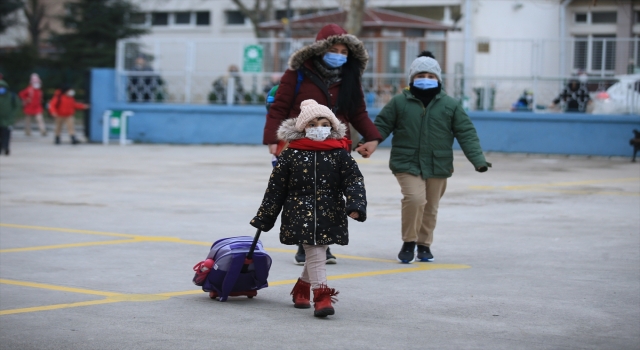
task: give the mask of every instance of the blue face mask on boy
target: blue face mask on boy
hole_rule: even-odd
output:
[[[419,89],[425,90],[427,89],[436,88],[438,85],[438,80],[426,78],[415,78],[413,82],[413,86]]]
[[[336,68],[340,67],[345,64],[347,60],[347,56],[341,54],[329,52],[323,56],[323,60],[329,67]]]

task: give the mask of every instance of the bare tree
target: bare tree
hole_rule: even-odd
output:
[[[28,30],[31,40],[31,44],[36,53],[39,51],[40,40],[43,33],[49,29],[47,22],[43,22],[46,12],[46,6],[39,0],[28,0],[27,5],[23,9],[24,14],[27,19],[27,24]]]
[[[362,21],[365,8],[365,0],[351,0],[346,22],[346,29],[348,33],[359,37],[362,27]]]
[[[236,4],[243,15],[249,18],[253,25],[254,29],[255,36],[258,38],[268,37],[267,32],[259,29],[259,24],[264,21],[270,21],[274,19],[273,0],[255,0],[253,8],[250,8],[243,3],[242,0],[232,0],[234,4]],[[265,5],[262,6],[263,1]]]

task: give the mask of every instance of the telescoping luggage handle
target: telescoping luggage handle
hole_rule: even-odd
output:
[[[243,273],[247,272],[249,266],[253,261],[252,262],[253,255],[259,239],[261,233],[261,229],[257,229],[256,233],[249,251],[246,256],[244,264],[241,271]]]

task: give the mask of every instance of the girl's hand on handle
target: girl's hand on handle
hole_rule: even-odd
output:
[[[359,217],[359,213],[355,211],[351,213],[350,212],[349,217],[351,217],[353,219],[358,219]]]
[[[270,144],[268,145],[269,151],[269,153],[273,155],[275,155],[275,154],[277,150],[277,146],[279,145],[275,144]]]

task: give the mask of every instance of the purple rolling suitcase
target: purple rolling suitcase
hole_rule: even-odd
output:
[[[212,299],[219,297],[219,301],[226,301],[229,296],[246,296],[251,298],[257,295],[257,290],[268,287],[267,279],[272,261],[270,256],[266,253],[259,239],[261,231],[257,230],[255,237],[245,236],[231,237],[218,240],[212,246],[206,259],[213,259],[214,263],[202,285],[203,291],[209,292]]]

